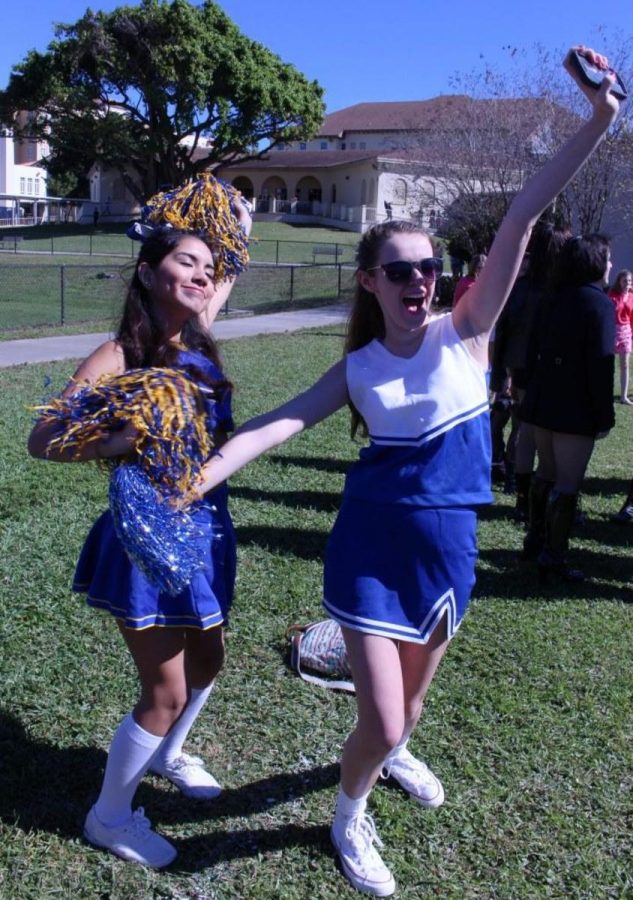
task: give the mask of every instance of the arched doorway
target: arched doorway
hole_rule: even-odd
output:
[[[262,185],[261,194],[261,198],[272,198],[278,200],[288,200],[288,193],[285,181],[280,177],[275,175],[267,178]]]
[[[253,185],[250,179],[245,176],[239,176],[232,180],[233,187],[240,192],[249,201],[253,199],[254,193]]]
[[[297,184],[297,196],[300,201],[322,201],[322,188],[320,182],[313,176],[303,176]]]

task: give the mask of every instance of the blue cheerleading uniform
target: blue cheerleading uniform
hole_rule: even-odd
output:
[[[346,357],[346,373],[349,397],[367,425],[370,442],[347,475],[341,508],[327,546],[324,576],[324,607],[331,617],[345,627],[407,641],[426,643],[439,621],[446,615],[448,637],[452,637],[463,619],[475,580],[476,544],[476,507],[492,501],[490,486],[490,429],[486,373],[461,342],[449,313],[430,320],[420,348],[412,358],[395,357],[377,339]]]
[[[104,512],[92,527],[80,555],[73,582],[73,591],[85,593],[88,605],[108,611],[127,627],[138,630],[150,627],[191,627],[205,630],[225,623],[232,602],[236,570],[236,539],[228,508],[228,488],[223,484],[192,507],[191,517],[195,525],[200,546],[197,556],[205,562],[182,592],[173,596],[161,591],[130,560],[116,534],[110,510]],[[177,368],[198,370],[206,379],[218,381],[225,379],[222,372],[200,352],[186,350],[178,353]],[[226,432],[234,430],[231,408],[231,396],[229,390],[218,402],[210,399],[208,411],[215,430]]]

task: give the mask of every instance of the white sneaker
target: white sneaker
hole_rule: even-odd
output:
[[[399,751],[397,756],[386,760],[380,776],[384,779],[392,777],[408,792],[410,796],[426,808],[432,808],[439,807],[444,801],[444,790],[441,783],[424,762],[417,759],[406,748]]]
[[[222,792],[222,788],[213,776],[204,769],[204,760],[184,753],[173,760],[166,761],[155,759],[151,766],[149,771],[166,778],[179,788],[184,795],[190,798],[202,800],[209,800],[217,798]]]
[[[167,840],[152,830],[150,821],[146,818],[142,807],[138,808],[126,822],[119,826],[109,827],[100,822],[93,807],[88,813],[84,826],[84,836],[93,845],[110,851],[124,860],[156,868],[162,868],[170,864],[177,857],[177,851]]]
[[[331,829],[331,839],[339,857],[344,874],[355,888],[360,891],[382,897],[392,895],[395,890],[395,881],[392,875],[373,846],[374,842],[381,848],[382,843],[376,832],[373,820],[368,814],[363,812],[356,816],[334,822]]]

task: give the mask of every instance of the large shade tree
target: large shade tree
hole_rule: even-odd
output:
[[[324,113],[322,88],[260,44],[243,35],[217,4],[208,0],[196,6],[186,0],[143,0],[136,6],[122,6],[109,13],[88,11],[74,24],[57,24],[54,39],[44,54],[34,51],[13,68],[8,87],[0,93],[0,120],[10,123],[18,110],[38,111],[24,127],[23,136],[46,138],[50,147],[49,165],[51,172],[86,171],[95,160],[118,170],[134,196],[141,201],[163,186],[176,184],[217,161],[229,161],[243,155],[256,155],[260,146],[307,138],[317,131]]]

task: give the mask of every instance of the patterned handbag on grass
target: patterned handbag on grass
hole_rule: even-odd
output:
[[[339,624],[330,619],[304,625],[291,625],[287,631],[291,643],[290,665],[302,679],[310,683],[329,688],[354,692],[354,685],[350,679],[351,674],[342,633]],[[305,671],[305,668],[321,674],[317,675]]]

